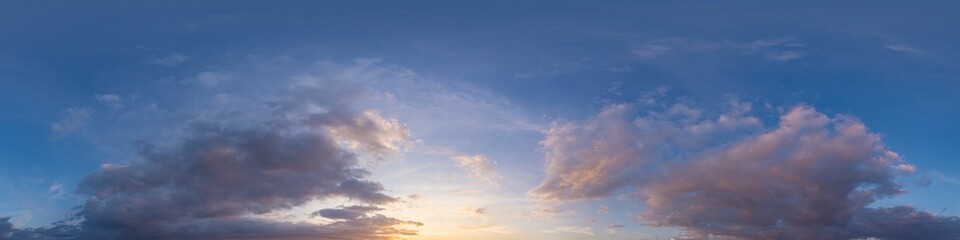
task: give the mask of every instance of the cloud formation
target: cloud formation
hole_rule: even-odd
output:
[[[387,239],[394,235],[409,235],[417,232],[398,227],[402,225],[420,226],[418,222],[397,219],[372,213],[399,199],[386,194],[383,185],[366,179],[371,173],[362,167],[366,156],[378,159],[402,150],[410,140],[407,128],[395,119],[386,118],[371,110],[357,110],[353,105],[360,90],[332,81],[313,86],[296,85],[281,89],[281,94],[240,102],[247,105],[188,114],[187,118],[167,127],[181,130],[169,137],[147,140],[139,144],[138,159],[121,164],[105,164],[97,171],[86,176],[77,186],[77,193],[88,198],[72,217],[47,228],[9,230],[8,224],[0,224],[1,233],[9,235],[16,233],[27,237],[52,238],[56,235],[85,239]],[[315,201],[331,200],[360,202],[367,205],[321,210],[315,214],[333,220],[326,224],[282,221],[270,219],[266,214],[280,212]],[[67,124],[56,125],[66,129]]]
[[[858,119],[841,115],[829,117],[804,104],[791,108],[781,115],[776,126],[764,129],[757,117],[750,116],[751,108],[747,103],[732,102],[729,112],[712,117],[704,117],[704,111],[681,104],[640,107],[634,104],[607,105],[599,114],[584,121],[554,124],[541,143],[546,155],[546,179],[529,194],[544,200],[568,200],[606,198],[619,191],[628,192],[647,207],[638,217],[641,222],[657,226],[675,226],[695,232],[701,236],[722,235],[753,239],[847,239],[869,237],[889,239],[958,239],[960,220],[919,211],[909,207],[875,208],[867,207],[875,201],[905,193],[894,177],[914,169],[883,144],[879,135],[872,133]]]
[[[365,216],[369,213],[377,211],[384,210],[384,209],[379,207],[373,206],[368,206],[355,205],[351,206],[336,208],[321,209],[313,213],[312,216],[318,216],[330,219],[341,219],[352,220],[360,218]]]

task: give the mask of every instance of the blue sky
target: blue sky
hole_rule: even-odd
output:
[[[112,210],[141,197],[177,211],[177,196],[166,202],[140,192],[109,192],[124,180],[108,173],[152,172],[171,180],[150,188],[228,202],[254,190],[237,187],[213,191],[183,179],[219,179],[210,170],[167,177],[155,164],[166,156],[180,156],[183,169],[193,166],[195,148],[216,139],[241,139],[227,147],[243,153],[271,134],[294,139],[279,144],[319,141],[347,154],[328,163],[343,167],[340,185],[353,180],[371,184],[366,196],[346,187],[265,194],[284,201],[236,200],[241,209],[203,216],[189,215],[160,220],[235,226],[223,219],[260,219],[246,226],[272,233],[292,222],[315,224],[319,235],[344,234],[340,226],[352,224],[358,238],[402,236],[411,239],[636,239],[682,234],[717,234],[756,239],[768,235],[718,226],[744,226],[744,219],[715,217],[722,212],[689,212],[698,207],[749,212],[757,209],[724,205],[705,197],[686,206],[664,206],[652,201],[677,191],[694,197],[705,191],[732,192],[763,200],[756,192],[785,191],[803,197],[818,197],[784,175],[750,172],[751,166],[780,166],[795,158],[816,165],[851,158],[860,169],[882,163],[890,167],[867,173],[793,169],[786,172],[806,173],[807,183],[826,190],[830,174],[866,176],[841,193],[854,215],[836,217],[869,227],[858,219],[902,206],[933,214],[924,221],[957,224],[960,211],[960,166],[954,157],[960,131],[960,86],[958,4],[943,2],[847,2],[841,3],[681,2],[413,1],[280,1],[276,2],[238,1],[131,3],[126,1],[64,2],[0,2],[0,154],[0,216],[17,229],[51,230],[50,225],[74,213],[83,217],[71,234],[82,237],[142,237],[150,219],[128,219],[126,230],[97,236],[97,221],[119,221]],[[809,124],[795,138],[844,141],[835,148],[803,143],[784,144],[785,159],[753,155],[739,168],[714,167],[710,175],[698,169],[733,153],[737,146],[763,148],[756,140],[791,128],[789,115]],[[789,187],[730,188],[703,184],[738,179],[720,177],[673,187],[678,176],[750,175]],[[282,175],[264,175],[262,180],[315,186],[329,180],[303,168],[292,181]],[[819,238],[900,236],[849,227]],[[794,235],[825,230],[799,229],[781,219],[767,230]],[[860,191],[877,195],[867,202],[850,200]],[[100,208],[77,208],[93,199],[106,201]],[[903,193],[888,193],[871,187],[894,185]],[[683,221],[685,217],[713,223],[709,227]],[[167,237],[232,237],[211,233],[195,236],[171,235]],[[854,134],[843,129],[863,125],[868,131]],[[292,146],[289,155],[314,154]],[[724,131],[690,132],[708,125]],[[266,174],[254,164],[244,174]],[[364,223],[389,220],[402,227]],[[660,215],[671,208],[690,215]],[[375,200],[382,193],[396,201]],[[898,157],[887,159],[885,151],[895,152]],[[387,230],[388,235],[362,235]],[[827,136],[806,135],[822,130]]]

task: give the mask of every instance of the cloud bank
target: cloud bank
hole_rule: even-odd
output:
[[[401,226],[420,226],[418,222],[397,219],[375,213],[398,199],[388,195],[382,184],[366,179],[371,173],[363,167],[365,159],[381,160],[393,153],[402,151],[410,136],[405,126],[395,119],[386,118],[371,110],[359,110],[354,107],[361,89],[338,81],[322,81],[307,85],[296,83],[279,89],[269,96],[253,96],[237,105],[187,114],[165,127],[178,130],[159,139],[149,139],[139,144],[138,159],[124,163],[102,165],[99,170],[86,176],[77,186],[77,193],[88,198],[72,217],[46,228],[15,229],[7,219],[0,219],[0,238],[29,239],[285,239],[389,239],[395,236],[417,234]],[[323,224],[271,219],[268,214],[277,213],[315,201],[326,200],[350,201],[367,205],[317,211],[316,215],[327,218]]]
[[[882,208],[868,207],[877,200],[905,193],[895,179],[897,175],[912,172],[913,166],[902,163],[901,157],[886,147],[878,134],[871,133],[863,123],[852,117],[839,115],[830,117],[802,104],[783,112],[775,126],[764,128],[757,117],[751,116],[751,104],[731,102],[728,112],[710,117],[702,111],[681,103],[656,105],[620,104],[607,106],[597,115],[580,122],[558,123],[548,130],[542,144],[546,157],[546,179],[529,194],[544,200],[569,200],[605,198],[615,194],[626,193],[647,206],[637,218],[643,223],[656,226],[673,226],[694,232],[700,237],[718,235],[752,239],[847,239],[871,237],[886,239],[960,239],[960,218],[934,215],[905,206]]]

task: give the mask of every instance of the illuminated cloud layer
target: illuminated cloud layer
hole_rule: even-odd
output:
[[[367,179],[370,172],[363,167],[363,159],[379,160],[399,151],[410,141],[408,130],[395,119],[385,118],[373,110],[358,111],[352,105],[360,91],[353,87],[334,88],[340,83],[326,82],[315,87],[296,82],[276,96],[258,96],[246,106],[227,106],[227,110],[208,109],[176,122],[170,129],[180,129],[168,138],[147,140],[139,144],[138,159],[124,163],[102,165],[101,169],[86,176],[77,186],[77,193],[88,198],[71,218],[47,228],[13,229],[8,218],[2,219],[0,236],[9,235],[15,238],[54,238],[58,236],[88,239],[377,239],[417,233],[399,227],[403,225],[417,226],[421,223],[392,218],[374,212],[384,210],[380,206],[396,202],[397,198],[387,195],[382,184]],[[336,199],[364,203],[367,207],[356,206],[335,210],[326,209],[318,211],[318,215],[332,219],[326,224],[281,221],[257,216],[288,210],[314,201]],[[232,112],[232,107],[251,111],[247,112]]]
[[[621,104],[607,106],[599,114],[581,122],[558,123],[549,130],[541,143],[546,154],[547,178],[529,194],[545,200],[568,200],[605,198],[617,193],[626,193],[644,204],[645,208],[638,218],[641,223],[657,226],[674,226],[695,232],[701,237],[720,235],[757,239],[846,239],[866,237],[880,237],[886,239],[957,239],[960,235],[960,218],[937,216],[905,206],[882,208],[868,207],[877,200],[902,194],[904,190],[896,181],[896,175],[914,172],[915,167],[902,163],[902,159],[883,144],[879,135],[869,132],[866,126],[855,118],[841,115],[830,117],[804,105],[784,109],[775,127],[763,128],[758,118],[751,116],[751,105],[732,101],[729,112],[709,117],[702,111],[680,103],[658,107],[649,105]]]

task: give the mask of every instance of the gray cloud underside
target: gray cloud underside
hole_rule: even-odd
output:
[[[421,223],[392,218],[371,212],[381,210],[378,206],[395,202],[396,198],[386,195],[382,184],[365,179],[370,173],[361,166],[363,156],[379,159],[400,150],[401,142],[409,141],[406,128],[395,120],[382,117],[374,111],[358,111],[353,107],[360,89],[330,81],[307,84],[299,83],[279,88],[276,95],[243,102],[248,105],[232,106],[185,115],[193,116],[166,127],[184,129],[176,134],[146,141],[139,145],[139,159],[121,164],[104,164],[99,171],[90,174],[77,186],[77,193],[88,198],[72,217],[49,227],[15,230],[6,219],[0,223],[0,233],[15,239],[47,238],[84,239],[378,239],[394,235],[413,234],[417,232],[394,227],[402,225],[417,226]],[[362,214],[325,224],[300,223],[266,219],[255,216],[290,209],[315,200],[342,199],[368,204],[373,207]]]

